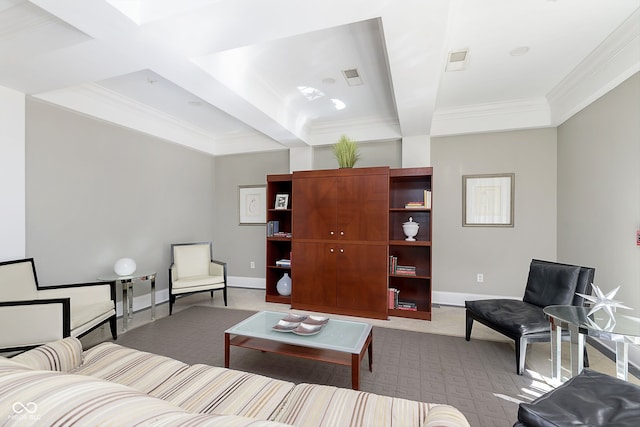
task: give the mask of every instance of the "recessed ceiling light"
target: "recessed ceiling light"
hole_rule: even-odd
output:
[[[364,83],[363,82],[357,69],[354,68],[352,69],[341,70],[349,86],[354,86],[361,85]]]
[[[336,109],[337,110],[341,110],[345,108],[346,106],[346,104],[342,101],[338,99],[334,98],[331,99]]]
[[[520,46],[522,47],[518,47],[510,51],[510,55],[513,56],[522,56],[526,54],[531,49],[527,46]]]
[[[328,77],[323,79],[322,82],[324,84],[330,85],[335,84],[336,80],[334,78]]]
[[[449,52],[448,60],[445,69],[447,71],[460,71],[465,69],[467,64],[469,49],[462,49],[464,50],[453,51]]]

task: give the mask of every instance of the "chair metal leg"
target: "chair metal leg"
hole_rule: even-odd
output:
[[[224,305],[227,306],[227,290],[226,285],[223,289],[223,293]]]
[[[176,298],[174,295],[170,295],[169,300],[169,315],[172,315],[172,309],[175,302]]]
[[[524,336],[519,339],[515,340],[516,362],[516,371],[518,375],[522,375],[524,370],[526,353],[527,345],[527,340]]]
[[[472,327],[474,319],[473,318],[469,313],[470,312],[466,311],[466,330],[465,337],[466,341],[470,341]]]

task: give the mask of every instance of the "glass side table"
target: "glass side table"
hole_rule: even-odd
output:
[[[135,271],[132,275],[124,276],[120,276],[113,274],[101,275],[97,280],[116,281],[122,285],[123,317],[123,331],[127,331],[127,324],[129,319],[132,319],[133,315],[133,294],[132,292],[134,283],[144,281],[150,281],[151,287],[151,320],[155,320],[155,286],[156,272],[144,271]],[[132,297],[128,297],[130,293]]]
[[[616,374],[619,379],[628,380],[628,347],[629,343],[640,345],[640,319],[620,313],[614,313],[613,319],[603,310],[596,311],[593,315],[588,315],[590,308],[577,306],[563,305],[545,307],[544,312],[550,320],[551,328],[551,343],[552,377],[557,380],[561,380],[561,336],[562,328],[568,329],[570,333],[570,341],[571,375],[576,376],[583,370],[583,360],[585,336],[590,336],[615,342],[616,360]]]

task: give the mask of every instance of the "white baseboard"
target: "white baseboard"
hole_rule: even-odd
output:
[[[264,278],[248,277],[228,276],[228,286],[231,287],[247,288],[256,289],[266,289],[266,279]]]
[[[476,294],[462,293],[438,291],[433,291],[432,296],[432,300],[434,304],[438,304],[464,307],[465,301],[489,299],[522,299],[520,298],[505,296],[490,295],[484,294]]]

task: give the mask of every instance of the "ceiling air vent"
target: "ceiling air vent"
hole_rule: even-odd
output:
[[[362,79],[361,79],[357,69],[353,68],[355,69],[351,69],[343,70],[342,72],[349,86],[354,86],[361,85],[363,84]]]
[[[469,50],[465,49],[466,50],[462,50],[450,52],[446,66],[446,71],[457,71],[464,70],[466,67],[468,58],[468,54]]]

